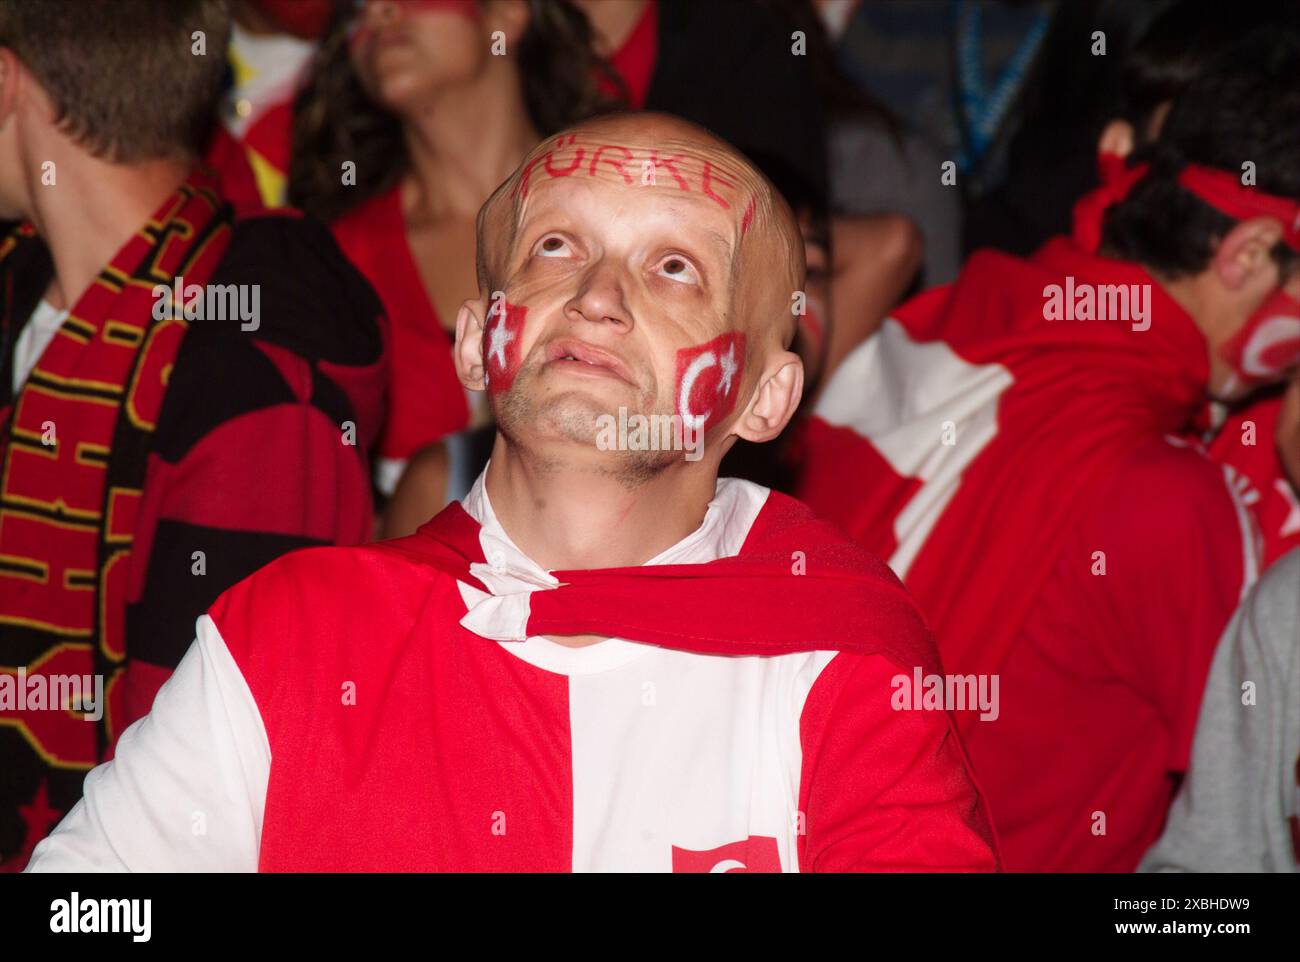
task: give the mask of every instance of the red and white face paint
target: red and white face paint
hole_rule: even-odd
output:
[[[682,349],[677,352],[676,413],[681,416],[683,425],[698,431],[725,418],[732,410],[739,392],[744,370],[745,335],[736,333],[727,333],[696,347]]]
[[[1279,381],[1300,362],[1300,300],[1279,289],[1251,315],[1238,333],[1221,347],[1220,356],[1232,369],[1235,375],[1234,388]]]
[[[510,303],[502,298],[494,301],[489,311],[484,331],[483,349],[485,386],[489,394],[494,396],[509,389],[512,384],[520,366],[520,343],[527,307]]]

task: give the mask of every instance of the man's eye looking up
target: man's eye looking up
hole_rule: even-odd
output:
[[[553,236],[549,236],[540,241],[536,249],[537,255],[545,257],[558,257],[567,256],[568,250],[568,244],[561,238]]]
[[[681,257],[673,256],[667,258],[660,263],[658,272],[669,279],[679,283],[696,283],[698,279],[694,267],[687,261]]]

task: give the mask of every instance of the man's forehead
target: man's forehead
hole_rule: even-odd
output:
[[[744,234],[753,218],[755,206],[767,191],[766,183],[727,149],[702,141],[671,137],[629,136],[625,130],[572,132],[553,138],[532,155],[521,168],[511,194],[518,214],[528,209],[530,197],[548,194],[557,187],[587,185],[619,191],[648,191],[663,199],[680,198],[686,207],[710,208],[728,214]]]
[[[702,129],[668,115],[636,114],[594,120],[542,142],[481,210],[479,228],[479,276],[485,291],[500,273],[523,232],[532,233],[534,213],[563,211],[565,198],[580,206],[580,193],[619,205],[633,191],[657,200],[646,221],[661,225],[675,217],[694,236],[701,234],[736,268],[741,259],[756,265],[750,286],[767,290],[799,284],[802,276],[802,241],[791,213],[763,175],[739,152]]]
[[[534,181],[527,195],[518,197],[514,234],[516,239],[543,230],[556,221],[574,222],[585,220],[603,226],[615,224],[615,218],[634,222],[640,234],[648,237],[652,233],[677,232],[704,239],[727,255],[734,251],[741,235],[740,219],[745,214],[740,207],[724,208],[700,194],[683,191],[675,185],[630,186],[598,178],[565,178]]]

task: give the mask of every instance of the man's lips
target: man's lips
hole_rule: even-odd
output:
[[[618,358],[612,354],[580,340],[565,338],[550,343],[547,347],[545,355],[547,365],[554,363],[567,365],[577,373],[608,374],[635,385],[632,375],[625,364]]]

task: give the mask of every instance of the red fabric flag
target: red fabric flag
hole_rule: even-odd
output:
[[[552,572],[561,587],[532,593],[528,634],[562,635],[605,635],[704,654],[773,655],[798,651],[841,650],[881,654],[902,667],[939,671],[933,641],[915,604],[889,568],[795,500],[772,491],[738,555],[705,564],[683,564]],[[469,568],[485,561],[478,538],[479,526],[456,501],[413,535],[388,544],[471,585],[483,587]]]

